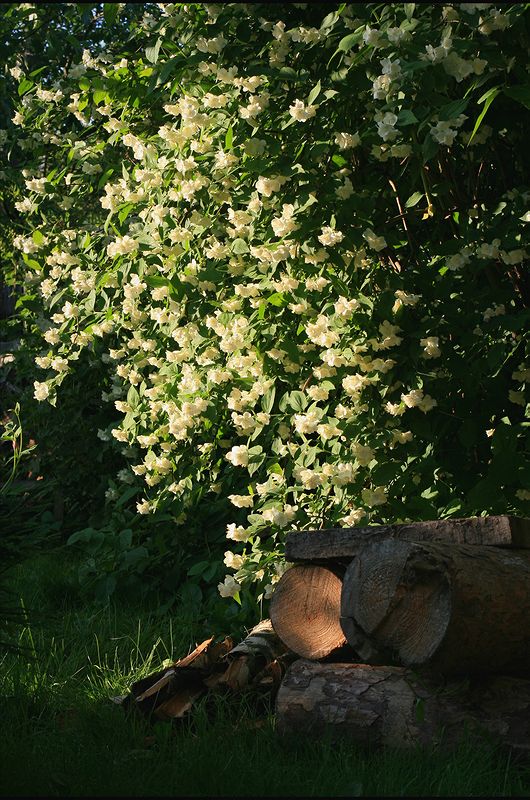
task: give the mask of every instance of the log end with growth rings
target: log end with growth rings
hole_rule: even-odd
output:
[[[271,602],[270,615],[275,631],[282,641],[295,653],[302,657],[316,660],[327,657],[333,652],[347,643],[340,624],[340,604],[342,580],[338,572],[320,565],[295,565],[284,574],[276,589]]]

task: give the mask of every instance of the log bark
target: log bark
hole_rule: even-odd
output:
[[[499,548],[442,544],[422,544],[391,540],[365,545],[349,566],[344,577],[341,605],[341,624],[349,643],[362,659],[370,663],[397,663],[406,666],[429,665],[433,670],[446,674],[473,672],[528,672],[530,665],[530,553]]]
[[[276,726],[280,734],[307,734],[312,737],[326,731],[333,736],[370,745],[402,748],[435,745],[450,748],[467,736],[479,739],[484,731],[490,737],[499,737],[502,743],[519,752],[530,754],[530,680],[503,676],[482,677],[471,684],[467,681],[441,683],[425,676],[419,677],[406,668],[357,664],[322,664],[299,659],[291,665],[278,692],[276,704]]]
[[[286,542],[286,560],[291,562],[308,561],[319,561],[333,559],[350,559],[355,557],[364,544],[391,538],[405,541],[424,542],[445,542],[457,544],[482,545],[522,548],[530,548],[530,519],[506,516],[491,516],[462,519],[451,519],[391,525],[295,532],[288,534]]]
[[[299,656],[312,659],[320,659],[330,655],[346,644],[346,639],[340,625],[340,607],[343,569],[312,565],[296,565],[284,573],[276,588],[271,601],[270,616],[275,632],[288,648]]]

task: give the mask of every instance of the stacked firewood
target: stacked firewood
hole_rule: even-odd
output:
[[[283,732],[317,731],[324,728],[361,741],[394,746],[441,743],[451,745],[464,735],[488,732],[516,750],[530,751],[530,520],[503,516],[373,527],[291,533],[286,540],[286,559],[294,563],[278,584],[271,603],[271,620],[277,636],[300,658],[290,666],[277,695],[277,727]]]

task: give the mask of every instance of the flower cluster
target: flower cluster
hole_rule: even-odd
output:
[[[109,380],[102,397],[112,411],[99,437],[122,456],[122,468],[107,495],[109,507],[136,486],[136,512],[145,516],[169,515],[178,531],[190,526],[204,496],[225,497],[232,516],[225,533],[238,552],[225,551],[224,563],[231,572],[218,587],[222,597],[235,597],[255,581],[267,597],[283,570],[283,540],[288,530],[481,512],[491,507],[499,436],[474,438],[493,424],[513,429],[527,409],[527,340],[519,314],[529,299],[522,268],[529,195],[522,183],[517,160],[504,157],[523,142],[516,98],[511,124],[491,118],[487,145],[475,135],[477,102],[491,84],[517,83],[522,71],[512,57],[520,5],[501,12],[487,4],[433,7],[410,4],[388,6],[378,25],[376,7],[348,5],[310,26],[305,19],[316,15],[304,4],[161,5],[143,20],[144,31],[158,47],[124,57],[91,52],[50,90],[43,84],[24,94],[14,123],[28,153],[20,208],[33,219],[32,230],[14,240],[29,284],[38,290],[42,338],[35,359],[34,398],[48,402],[64,389],[82,350],[98,360]],[[511,451],[518,466],[512,495],[527,503],[524,464],[518,439]]]

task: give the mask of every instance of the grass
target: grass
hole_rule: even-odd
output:
[[[209,633],[226,633],[186,629],[176,618],[160,617],[144,608],[115,604],[104,607],[84,604],[77,593],[65,562],[46,556],[17,569],[12,582],[27,608],[39,608],[45,622],[26,625],[20,632],[20,643],[27,648],[25,655],[6,654],[2,660],[0,704],[4,732],[0,738],[1,796],[318,796],[527,796],[530,792],[530,766],[511,763],[509,757],[491,746],[479,748],[464,745],[451,755],[431,751],[403,752],[390,751],[368,752],[352,744],[310,739],[282,740],[275,734],[273,713],[258,713],[248,698],[216,699],[213,708],[200,704],[190,720],[180,725],[161,723],[151,728],[143,719],[125,715],[122,709],[109,701],[109,696],[126,693],[132,681],[157,670],[164,659],[180,657]]]

